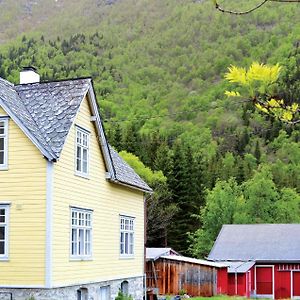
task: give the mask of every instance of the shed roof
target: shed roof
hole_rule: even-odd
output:
[[[153,191],[118,154],[107,143],[104,131],[96,102],[91,78],[82,78],[49,82],[15,85],[1,78],[0,79],[0,105],[36,146],[47,159],[51,161],[55,161],[59,159],[69,131],[76,117],[83,99],[87,96],[93,109],[93,112],[96,116],[96,125],[98,132],[100,145],[104,156],[106,165],[110,174],[109,179],[114,182],[127,185],[132,188],[137,188],[143,191],[149,192]]]
[[[199,259],[182,256],[170,255],[165,255],[160,257],[161,258],[169,260],[172,260],[181,262],[185,262],[189,263],[202,265],[214,267],[220,268],[229,266],[225,263],[215,262]]]
[[[149,260],[156,260],[159,258],[163,256],[173,255],[174,256],[179,256],[180,254],[175,251],[171,248],[146,248],[146,259]]]
[[[234,262],[226,262],[226,263],[228,267],[228,273],[244,273],[251,269],[255,263],[254,261],[250,261],[246,262],[242,261],[238,261]]]
[[[300,224],[246,224],[244,225],[223,225],[218,237],[208,257],[209,260],[220,261],[243,261],[288,262],[300,262]]]

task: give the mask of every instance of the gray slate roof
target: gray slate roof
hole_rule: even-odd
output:
[[[4,79],[0,78],[0,105],[40,150],[44,156],[53,161],[59,159],[62,150],[69,131],[75,119],[81,103],[89,90],[93,91],[92,80],[88,78],[49,82],[18,85],[15,86]],[[108,144],[104,134],[100,134],[102,150],[106,149],[103,153],[106,159],[112,167],[108,166],[108,170],[115,174],[110,174],[110,179],[115,182],[123,184],[149,192],[153,191],[135,172]],[[103,131],[100,115],[98,127],[100,131]]]
[[[300,261],[300,224],[254,224],[250,225],[223,225],[218,237],[208,257],[209,260],[220,261],[257,261],[266,262],[270,261],[295,262]]]
[[[130,185],[135,186],[147,191],[151,192],[152,190],[141,178],[119,155],[109,144],[109,148],[115,172],[115,178],[120,182],[122,182]]]
[[[45,141],[45,147],[49,147],[58,158],[63,148],[66,137],[75,118],[81,103],[89,88],[92,79],[79,79],[77,80],[72,80],[56,82],[30,84],[14,86],[26,109],[30,114]]]

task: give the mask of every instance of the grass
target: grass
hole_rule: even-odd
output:
[[[210,298],[208,299],[217,300],[225,300],[230,299],[239,300],[243,300],[241,299],[245,300],[245,297],[231,296],[212,296],[214,297],[209,297]],[[193,297],[189,299],[196,300],[207,300],[208,298],[208,297]]]

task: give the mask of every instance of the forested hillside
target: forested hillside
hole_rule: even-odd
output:
[[[112,145],[121,153],[155,189],[155,194],[148,202],[149,219],[148,223],[149,245],[163,246],[167,244],[178,251],[199,256],[207,254],[222,223],[285,222],[300,222],[300,137],[299,126],[292,127],[258,113],[251,104],[228,99],[223,95],[228,86],[223,78],[228,66],[232,64],[247,67],[254,61],[272,64],[279,63],[283,66],[279,87],[280,93],[300,103],[300,4],[270,4],[249,15],[240,17],[221,14],[214,9],[210,1],[156,0],[121,0],[112,5],[90,0],[80,1],[72,19],[61,20],[61,16],[70,16],[68,1],[62,1],[67,9],[49,9],[49,17],[31,32],[30,25],[27,33],[0,46],[0,76],[16,83],[21,66],[35,65],[44,80],[58,79],[82,76],[92,76],[107,134]],[[66,24],[66,31],[62,30],[61,24]],[[236,1],[225,2],[234,5]]]

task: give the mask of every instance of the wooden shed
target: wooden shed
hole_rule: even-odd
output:
[[[173,250],[165,247],[166,251],[156,255],[150,255],[154,252],[153,248],[148,248],[146,258],[147,261],[146,265],[147,287],[148,290],[153,290],[157,293],[162,295],[169,294],[177,295],[184,290],[189,296],[211,296],[216,295],[218,291],[217,284],[217,275],[219,270],[222,269],[227,270],[227,268],[224,264],[206,261],[183,256],[181,256]],[[163,250],[165,248],[158,248]]]

